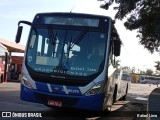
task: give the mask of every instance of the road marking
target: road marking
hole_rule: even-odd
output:
[[[139,97],[135,98],[135,99],[148,101],[148,98],[140,97]]]

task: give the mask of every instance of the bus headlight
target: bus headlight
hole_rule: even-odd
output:
[[[84,94],[86,95],[93,95],[99,93],[102,87],[103,83],[104,82],[100,82],[98,83],[94,86],[88,91]]]
[[[27,87],[28,88],[32,88],[31,84],[29,82],[26,77],[23,76],[22,79],[21,83]]]

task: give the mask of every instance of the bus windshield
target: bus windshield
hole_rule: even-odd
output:
[[[89,27],[82,27],[84,28],[78,30],[66,29],[61,29],[48,27],[44,27],[43,29],[42,25],[40,28],[36,27],[32,28],[31,33],[29,39],[27,54],[26,58],[27,66],[33,70],[37,72],[49,73],[56,76],[56,75],[69,76],[88,76],[93,75],[101,71],[102,70],[104,65],[105,49],[107,36],[105,32],[97,31],[92,31],[87,28]]]

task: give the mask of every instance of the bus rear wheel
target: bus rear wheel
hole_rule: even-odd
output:
[[[117,95],[117,86],[116,84],[114,91],[112,99],[112,103],[113,105],[116,101]]]
[[[125,95],[120,99],[122,100],[126,100],[126,98],[128,91],[128,83],[126,88]]]

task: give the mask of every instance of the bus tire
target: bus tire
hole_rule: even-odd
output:
[[[114,89],[114,91],[112,99],[112,103],[113,105],[116,101],[117,95],[117,84]]]
[[[126,101],[126,97],[128,92],[128,83],[126,88],[125,95],[120,99],[124,101],[125,99]]]

